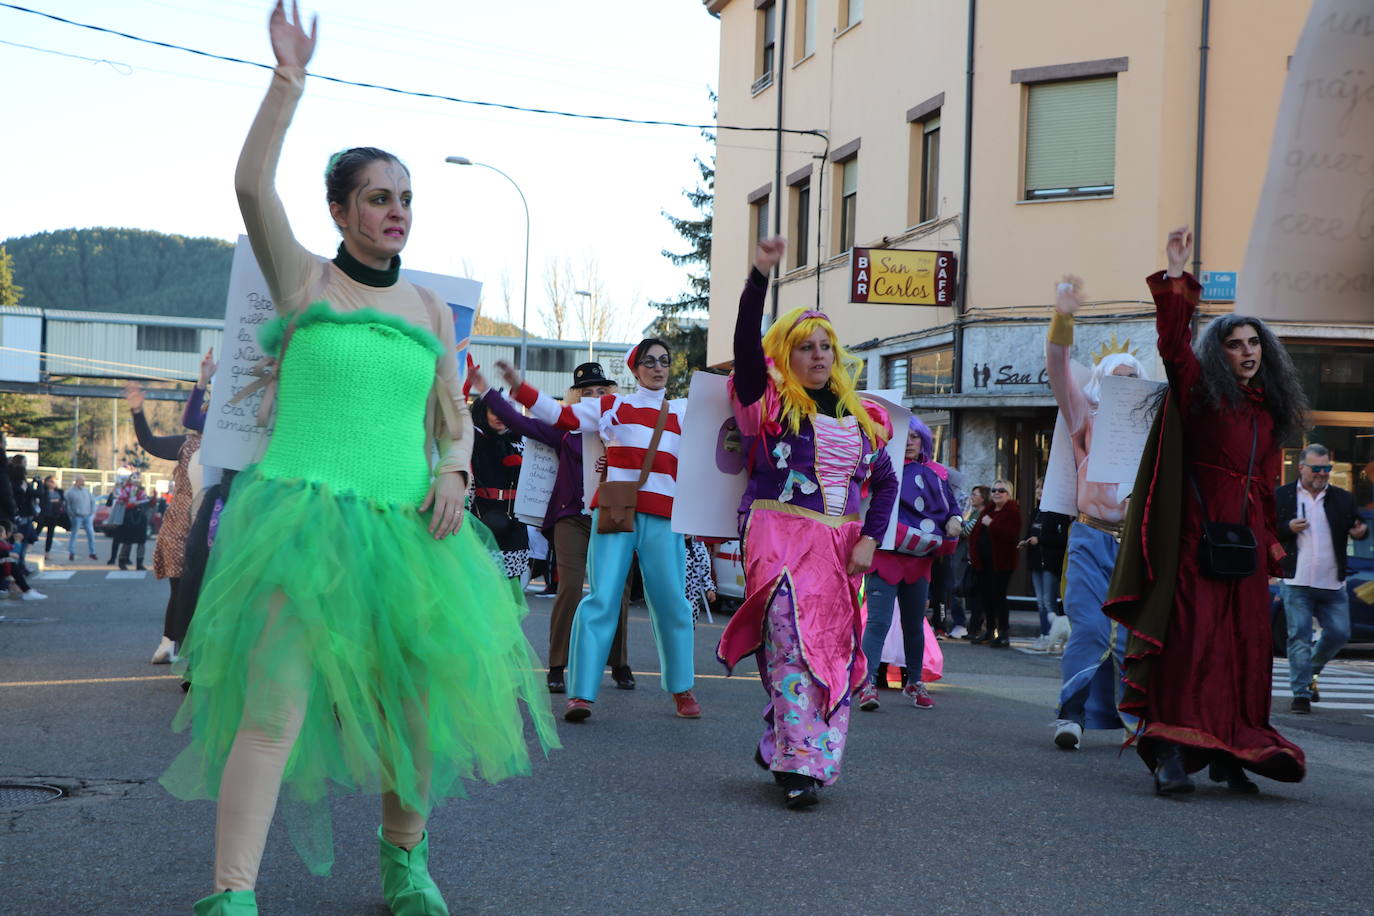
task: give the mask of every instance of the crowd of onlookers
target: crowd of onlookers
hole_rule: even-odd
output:
[[[64,490],[55,477],[31,478],[25,455],[7,455],[3,438],[0,434],[0,571],[0,595],[40,601],[47,597],[28,582],[39,570],[28,562],[30,549],[41,542],[45,560],[51,558],[55,538],[60,556],[65,533],[67,561],[74,561],[80,552],[93,561],[99,558],[95,541],[98,506],[102,504],[109,510],[100,527],[111,539],[111,552],[108,565],[118,564],[121,569],[128,569],[132,554],[137,569],[144,570],[144,547],[166,500],[142,486],[140,472],[132,470],[103,498],[88,485],[84,476],[78,473]],[[83,536],[85,551],[80,550]]]

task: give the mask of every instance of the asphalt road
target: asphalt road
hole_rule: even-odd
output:
[[[887,691],[880,712],[854,714],[843,779],[809,812],[787,811],[770,779],[751,763],[763,693],[750,675],[724,679],[712,653],[721,621],[699,627],[697,649],[702,720],[680,720],[650,674],[657,666],[648,620],[639,608],[632,616],[632,655],[641,685],[632,693],[607,688],[588,724],[560,727],[564,748],[539,761],[531,778],[472,788],[471,798],[439,808],[431,820],[431,869],[456,913],[1053,913],[1076,912],[1369,913],[1373,814],[1374,718],[1356,709],[1294,717],[1277,703],[1275,721],[1308,752],[1308,779],[1297,786],[1264,782],[1258,797],[1236,797],[1208,783],[1186,799],[1158,799],[1135,752],[1119,753],[1121,733],[1090,733],[1082,751],[1060,752],[1049,741],[1059,664],[1052,658],[946,642],[946,678],[931,687],[938,708],[918,712]],[[108,581],[103,567],[82,567],[67,581],[40,581],[48,602],[0,602],[0,782],[42,781],[68,789],[69,797],[29,807],[0,809],[0,914],[183,914],[210,889],[214,817],[212,803],[179,803],[155,779],[184,744],[168,725],[182,697],[177,680],[147,662],[159,635],[166,585],[152,580]],[[334,800],[336,863],[332,878],[312,877],[298,860],[279,825],[272,831],[258,889],[263,913],[384,916],[376,863],[377,801],[350,796]],[[548,600],[534,598],[526,632],[541,651],[546,641]]]

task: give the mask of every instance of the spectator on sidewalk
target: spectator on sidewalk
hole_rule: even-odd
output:
[[[49,557],[55,532],[58,527],[63,526],[64,520],[70,527],[70,521],[66,517],[67,513],[64,491],[58,486],[54,476],[45,477],[38,491],[38,502],[37,531],[40,536],[45,534],[44,553],[45,561]]]
[[[77,474],[70,488],[65,492],[66,510],[69,521],[69,562],[74,560],[78,536],[81,531],[85,531],[90,560],[98,559],[95,546],[93,521],[94,509],[94,498],[90,490],[85,485],[84,475]]]
[[[990,489],[991,499],[978,516],[970,541],[969,556],[984,615],[986,629],[982,635],[971,640],[976,644],[985,642],[992,648],[1009,648],[1009,612],[1007,594],[1010,578],[1017,565],[1016,547],[1023,524],[1020,509],[1011,492],[1011,483],[998,479]]]
[[[44,600],[46,595],[34,589],[28,584],[24,566],[12,552],[11,540],[13,536],[12,522],[0,519],[0,592],[27,600]]]
[[[1352,493],[1330,484],[1333,456],[1327,447],[1313,442],[1304,449],[1298,468],[1300,478],[1275,490],[1278,538],[1285,551],[1281,591],[1288,632],[1287,654],[1292,695],[1291,711],[1302,714],[1311,713],[1311,702],[1320,700],[1316,681],[1322,669],[1348,641],[1350,633],[1349,599],[1344,584],[1347,573],[1347,540],[1361,540],[1369,535],[1368,525],[1359,517]],[[1321,635],[1314,652],[1312,634],[1313,618],[1321,624]]]
[[[145,570],[144,559],[148,528],[148,509],[151,499],[142,486],[140,472],[134,471],[114,494],[112,518],[118,513],[116,536],[118,544],[118,565],[120,570],[127,570],[132,545],[137,545],[136,566],[137,570]]]
[[[1053,619],[1064,614],[1060,599],[1061,591],[1061,577],[1067,545],[1069,527],[1073,520],[1070,515],[1042,510],[1039,506],[1043,491],[1044,477],[1036,480],[1035,507],[1026,536],[1017,546],[1025,549],[1039,616],[1039,637],[1031,648],[1044,649],[1048,644]]]

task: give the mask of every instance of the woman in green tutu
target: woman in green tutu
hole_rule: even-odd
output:
[[[311,870],[326,874],[333,859],[328,784],[383,797],[379,834],[383,895],[396,916],[449,913],[427,870],[426,817],[434,801],[464,794],[464,779],[496,780],[530,771],[523,707],[544,750],[558,744],[536,657],[519,626],[526,609],[492,560],[493,540],[481,523],[463,516],[473,430],[459,381],[451,313],[435,294],[399,278],[399,256],[411,227],[410,174],[394,156],[369,147],[336,154],[326,172],[327,200],[343,239],[334,260],[314,256],[296,242],[274,187],[274,171],[316,41],[278,1],[269,25],[277,68],[237,164],[236,187],[252,248],[270,286],[280,320],[263,335],[280,366],[275,433],[263,460],[240,473],[224,513],[197,611],[184,645],[192,686],[176,726],[191,728],[192,741],[161,780],[179,798],[218,798],[214,895],[196,903],[195,913],[233,916],[258,912],[253,888],[279,791],[284,788],[291,839]],[[357,556],[383,556],[366,577],[356,576]]]

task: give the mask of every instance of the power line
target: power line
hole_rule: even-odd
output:
[[[827,140],[824,131],[760,126],[744,126],[691,123],[678,121],[635,118],[529,107],[490,101],[459,98],[445,94],[403,89],[372,83],[352,80],[315,73],[307,73],[309,77],[326,82],[408,96],[525,113],[577,119],[651,126],[679,127],[700,130],[723,130],[815,136]],[[0,7],[34,15],[64,24],[119,37],[145,44],[183,52],[207,58],[269,70],[275,69],[272,65],[147,38],[92,24],[80,22],[7,2],[0,2]]]
[[[51,49],[0,39],[0,44],[16,47],[99,64],[104,63],[121,75],[127,76],[132,73],[133,67],[126,63],[94,58]]]

